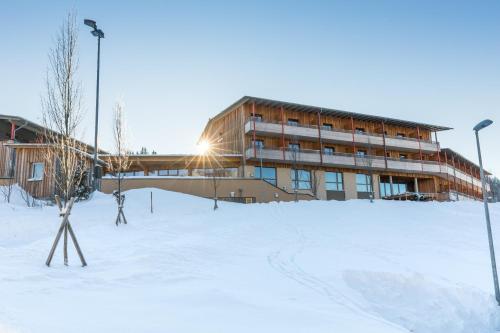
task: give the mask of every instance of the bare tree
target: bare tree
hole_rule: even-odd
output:
[[[114,192],[118,205],[118,214],[116,220],[116,225],[123,223],[127,223],[125,216],[123,212],[123,208],[125,197],[122,193],[122,181],[124,177],[123,172],[128,169],[130,165],[129,156],[129,151],[127,147],[127,132],[123,105],[121,102],[117,102],[114,107],[113,129],[113,133],[115,148],[115,153],[116,155],[112,161],[110,158],[109,165],[116,176],[117,176],[118,188],[117,192]]]
[[[69,221],[70,212],[76,199],[75,195],[76,189],[80,184],[85,174],[86,146],[75,138],[82,119],[81,86],[76,77],[78,62],[77,46],[78,36],[76,25],[76,17],[75,13],[69,13],[66,19],[56,35],[55,44],[49,54],[49,63],[46,82],[46,96],[42,99],[43,113],[43,123],[47,129],[44,134],[45,140],[48,148],[44,150],[47,167],[44,172],[53,172],[55,176],[55,186],[62,198],[62,203],[57,194],[55,198],[60,210],[60,215],[63,219],[46,262],[49,267],[58,243],[62,234],[64,233],[64,262],[66,266],[68,262],[67,240],[69,232],[84,267],[86,264]]]
[[[13,178],[6,178],[6,182],[4,185],[0,186],[0,193],[3,195],[4,199],[5,202],[10,203],[12,192],[14,187],[15,179]]]
[[[49,65],[46,82],[46,96],[42,99],[44,125],[47,129],[43,135],[50,148],[46,150],[45,159],[49,167],[44,170],[50,172],[50,165],[56,171],[55,184],[57,190],[65,203],[75,194],[75,190],[85,175],[85,145],[76,139],[77,130],[81,123],[83,112],[81,98],[81,85],[76,76],[78,65],[77,43],[78,39],[76,24],[76,17],[75,13],[69,13],[66,20],[57,34],[54,47],[49,54]]]
[[[218,197],[217,190],[220,184],[220,178],[222,175],[223,171],[216,167],[215,167],[213,168],[212,169],[212,181],[214,193],[214,205],[213,209],[216,210],[218,209]]]

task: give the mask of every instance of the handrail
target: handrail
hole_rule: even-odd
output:
[[[256,120],[256,123],[273,124],[277,124],[292,127],[308,128],[317,130],[318,126],[313,124],[311,125],[301,124],[293,125],[289,125],[286,121],[284,122],[280,121]],[[336,128],[328,129],[321,126],[321,131],[334,132],[348,133],[352,133],[352,129],[348,129]],[[385,135],[386,138],[416,142],[420,141],[416,138]],[[378,137],[383,137],[384,135],[379,133],[367,132],[356,132],[355,130],[355,135],[373,136]],[[421,139],[420,142],[435,144],[436,143],[429,140]],[[247,118],[245,125],[250,122],[253,122],[253,117],[251,116]]]
[[[331,156],[353,157],[356,160],[384,160],[397,162],[410,163],[419,163],[427,165],[438,165],[447,168],[444,173],[448,172],[448,167],[452,170],[454,169],[452,165],[441,162],[424,160],[403,159],[393,158],[389,157],[385,158],[383,156],[375,155],[359,155],[348,153],[332,152],[334,153],[323,154],[324,157]],[[300,149],[296,150],[292,148],[285,148],[285,152],[292,152],[297,151],[300,155],[300,153],[309,154],[320,154],[320,150],[306,149]],[[256,152],[265,151],[271,151],[282,152],[283,148],[275,147],[277,148],[258,148]],[[455,172],[460,173],[467,177],[471,176],[458,169],[455,169]],[[246,150],[253,149],[253,143],[246,146]],[[472,177],[475,181],[479,182],[481,181],[473,176]],[[440,168],[440,173],[442,173],[442,168]]]

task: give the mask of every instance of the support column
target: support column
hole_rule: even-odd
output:
[[[416,177],[414,177],[414,187],[415,193],[419,193],[418,182],[418,178]]]
[[[383,141],[384,155],[385,169],[389,168],[388,167],[387,156],[386,139],[385,128],[385,124],[383,120],[382,122],[382,129]]]
[[[317,116],[318,135],[319,144],[320,158],[320,163],[322,166],[323,162],[323,155],[322,146],[321,129],[321,111],[318,111]]]
[[[441,166],[440,148],[440,146],[437,135],[437,131],[433,133],[435,133],[435,139],[437,147],[437,154],[439,166]]]
[[[454,182],[454,191],[458,193],[457,187],[456,180],[456,171],[454,155],[452,155],[452,161],[454,177],[453,184]],[[457,195],[457,202],[458,200],[458,194]]]
[[[253,102],[252,105],[253,130],[253,143],[254,157],[255,159],[257,154],[256,147],[256,132],[255,115],[255,102]]]
[[[422,172],[423,171],[423,167],[422,160],[423,160],[422,153],[421,145],[420,132],[419,126],[417,126],[417,136],[419,148],[419,153],[421,165]]]
[[[392,175],[389,176],[390,186],[390,193],[392,197],[394,195],[393,184],[393,179]]]
[[[448,162],[447,155],[446,151],[444,152],[445,158],[445,167],[447,183],[448,192],[448,196],[450,199],[450,183],[448,169]]]
[[[11,129],[10,138],[13,142],[15,139],[15,130],[16,126],[14,122],[11,122]]]
[[[280,107],[281,121],[281,140],[283,157],[283,161],[287,160],[286,159],[285,150],[285,144],[284,125],[285,120],[284,115],[284,111],[283,106]]]
[[[351,122],[352,136],[353,153],[355,156],[356,152],[355,137],[355,133],[353,117],[350,117]]]

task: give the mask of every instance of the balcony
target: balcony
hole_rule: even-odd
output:
[[[361,156],[343,153],[322,154],[317,150],[295,150],[274,148],[269,149],[248,147],[245,152],[246,159],[291,164],[296,163],[308,165],[319,165],[337,167],[345,167],[357,169],[385,170],[418,173],[432,174],[451,179],[456,176],[457,178],[480,187],[481,181],[456,169],[449,165],[432,161],[426,161],[403,159],[384,158],[383,156]]]
[[[346,144],[351,145],[353,141],[353,134],[351,130],[335,129],[331,130],[323,128],[319,131],[317,126],[308,126],[304,125],[292,126],[286,124],[257,121],[255,123],[255,131],[257,135],[272,136],[279,136],[283,135],[288,138],[293,137],[299,139],[314,140],[318,140],[320,132],[323,143],[329,143]],[[421,148],[423,152],[435,152],[439,149],[437,143],[423,140],[418,141],[418,139],[401,137],[385,136],[385,144],[388,149],[395,149],[403,151],[417,151]],[[384,143],[383,135],[374,133],[367,134],[361,133],[354,133],[354,143],[360,146],[364,146],[383,147]],[[245,124],[245,133],[252,133],[254,129],[254,122],[249,118]]]

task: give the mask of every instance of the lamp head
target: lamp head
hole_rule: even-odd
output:
[[[473,129],[473,130],[477,132],[487,127],[493,123],[493,121],[489,119],[485,119],[476,125]]]
[[[89,19],[84,19],[84,24],[94,29],[97,29],[96,21]]]
[[[102,30],[100,29],[96,29],[92,31],[91,30],[92,35],[96,37],[103,38],[104,38],[104,34]]]

